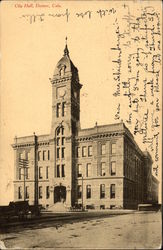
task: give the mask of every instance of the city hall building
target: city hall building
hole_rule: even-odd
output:
[[[51,81],[52,89],[52,117],[51,130],[50,134],[44,135],[38,135],[34,134],[30,136],[20,137],[16,137],[12,146],[14,150],[14,201],[29,200],[29,204],[42,204],[43,206],[55,209],[69,209],[73,207],[84,207],[88,209],[136,208],[139,203],[157,202],[158,198],[158,181],[152,174],[152,160],[149,152],[142,152],[135,141],[133,136],[123,122],[101,126],[95,125],[94,127],[86,129],[81,129],[80,122],[80,93],[82,86],[79,80],[78,70],[74,65],[70,58],[68,48],[66,43],[63,56],[57,64]]]

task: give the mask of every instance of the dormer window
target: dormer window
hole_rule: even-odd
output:
[[[65,71],[66,67],[67,66],[63,65],[60,67],[59,74],[62,78],[65,74]]]
[[[61,77],[64,76],[64,72],[65,74],[64,69],[65,68],[61,68],[60,71],[60,75]]]

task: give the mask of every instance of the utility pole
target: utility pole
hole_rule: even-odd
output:
[[[83,187],[83,174],[82,177],[82,211],[83,209],[83,190],[84,192]]]
[[[26,199],[26,192],[25,188],[26,184],[25,186],[26,174],[26,169],[24,165],[24,164],[23,162],[24,174],[24,202]]]
[[[37,206],[38,204],[38,166],[37,162],[38,158],[38,150],[37,141],[37,137],[35,133],[35,132],[33,133],[34,139],[34,205]]]
[[[23,181],[24,185],[24,202],[26,199],[26,191],[25,193],[26,186],[26,182],[25,184],[26,178],[26,171],[28,164],[28,160],[24,159],[19,159],[19,165],[21,169],[24,169],[24,175],[23,173],[24,179]]]

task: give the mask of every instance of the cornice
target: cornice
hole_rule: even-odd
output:
[[[22,183],[23,185],[24,181],[22,180],[15,180],[12,182],[21,184]],[[47,179],[48,180],[38,180],[38,183],[43,183],[41,182],[45,183],[46,181],[46,183],[51,181]],[[35,180],[33,179],[28,180],[30,179],[27,180],[26,178],[25,182],[27,183],[31,182],[35,182]]]
[[[82,182],[82,180],[85,181],[89,180],[102,179],[100,180],[109,179],[123,179],[126,177],[122,176],[96,176],[94,177],[82,177],[84,178],[80,177],[76,178],[77,181],[81,180]]]
[[[14,144],[12,144],[12,146],[14,149],[18,148],[31,147],[35,146],[35,143],[31,142],[33,143],[29,143],[23,144],[25,143],[18,144],[20,143]]]
[[[76,142],[85,141],[91,141],[96,139],[107,138],[121,136],[123,136],[125,132],[118,132],[114,133],[104,133],[96,134],[89,136],[90,135],[84,136],[79,137],[81,136],[78,137],[78,139],[76,136],[75,140]]]
[[[69,77],[65,77],[58,79],[53,79],[52,78],[51,83],[54,84],[65,82],[72,79],[72,76],[67,76]]]
[[[48,141],[42,142],[38,142],[37,145],[40,146],[45,145],[49,145],[49,139]]]
[[[14,149],[21,148],[30,147],[34,147],[35,145],[38,146],[44,146],[49,145],[49,141],[43,141],[45,142],[40,142],[36,143],[36,144],[32,142],[33,143],[28,143],[24,144],[26,143],[21,143],[19,144],[20,143],[14,144],[12,144],[12,146]]]

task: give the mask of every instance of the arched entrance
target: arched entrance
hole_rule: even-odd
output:
[[[60,186],[56,186],[54,189],[54,203],[58,202],[62,202],[66,201],[66,187],[61,185]]]

